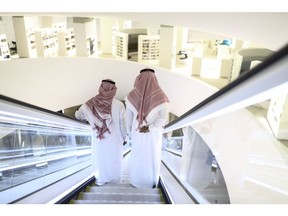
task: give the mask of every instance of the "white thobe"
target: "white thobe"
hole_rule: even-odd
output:
[[[96,131],[94,129],[95,141],[92,147],[92,152],[95,170],[95,177],[97,185],[102,185],[109,182],[114,182],[121,183],[122,181],[121,174],[122,176],[123,152],[123,143],[126,136],[125,113],[125,108],[123,103],[119,100],[113,99],[112,104],[112,121],[108,126],[110,133],[110,135],[107,131],[104,135],[105,139],[101,140],[95,137],[97,137]],[[82,120],[87,120],[91,124],[93,118],[95,118],[92,112],[86,104],[83,104],[80,108],[75,114],[76,118]],[[95,127],[94,124],[90,126]]]
[[[140,126],[149,126],[149,133],[141,133],[137,130],[138,126],[137,116],[137,112],[134,108],[129,102],[126,97],[126,117],[127,133],[131,140],[131,144],[130,173],[130,182],[134,187],[141,188],[152,188],[153,186],[157,186],[159,178],[160,172],[161,158],[162,138],[163,126],[167,123],[168,115],[168,104],[163,104],[158,107],[149,113],[147,119],[147,123],[144,123]]]

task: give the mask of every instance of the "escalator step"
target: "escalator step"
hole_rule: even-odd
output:
[[[161,194],[155,194],[135,193],[112,193],[114,192],[106,193],[84,192],[83,194],[83,192],[79,194],[79,199],[84,200],[92,200],[99,201],[104,200],[121,201],[126,202],[124,201],[133,202],[137,201],[140,202],[160,202],[164,201],[164,200]]]
[[[165,204],[164,202],[160,202],[146,201],[131,201],[115,200],[74,200],[69,202],[71,203],[69,204]]]
[[[160,189],[139,189],[127,187],[122,187],[121,185],[118,187],[98,187],[96,186],[92,187],[88,187],[90,188],[86,190],[86,192],[90,192],[107,193],[125,193],[142,194],[159,194],[161,193]]]

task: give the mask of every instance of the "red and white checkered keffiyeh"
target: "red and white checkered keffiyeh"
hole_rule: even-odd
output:
[[[99,88],[99,94],[87,101],[86,104],[90,109],[95,117],[94,119],[93,117],[93,122],[98,133],[98,134],[97,138],[102,139],[104,138],[104,133],[107,132],[111,133],[110,132],[108,128],[108,126],[111,122],[112,121],[111,112],[112,101],[116,93],[117,89],[114,82],[112,80],[108,79],[109,80],[103,80]]]
[[[147,119],[146,119],[149,113],[156,107],[164,103],[169,103],[169,99],[168,98],[159,85],[158,81],[153,70],[149,69],[143,69],[140,73],[136,78],[134,85],[134,89],[128,94],[127,98],[129,103],[134,107],[137,112],[138,128],[143,122],[147,123]]]

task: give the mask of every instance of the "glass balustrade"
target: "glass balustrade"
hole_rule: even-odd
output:
[[[35,190],[57,181],[63,178],[63,172],[66,176],[72,174],[86,167],[91,166],[92,153],[91,152],[91,147],[93,139],[92,131],[89,125],[63,116],[43,112],[43,111],[24,106],[5,100],[1,96],[0,101],[0,192],[6,192],[20,185],[37,180],[37,184],[35,184]]]
[[[287,56],[288,46],[286,46],[266,61],[260,64],[208,98],[197,105],[174,121],[165,126],[163,137],[163,148],[162,161],[196,202],[202,204],[224,204],[228,203],[235,204],[287,204],[288,190],[287,182],[288,176],[288,123],[288,96]],[[182,136],[175,136],[176,132]]]

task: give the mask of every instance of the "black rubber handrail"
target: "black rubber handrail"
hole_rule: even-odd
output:
[[[188,111],[166,125],[164,127],[165,129],[171,126],[184,119],[189,115],[203,107],[209,103],[216,100],[239,85],[245,82],[258,74],[262,72],[267,68],[279,61],[288,55],[288,44],[285,45],[285,46],[275,53],[267,58],[267,59],[250,70],[243,73],[236,79],[224,87],[219,90],[215,93],[204,100]]]

